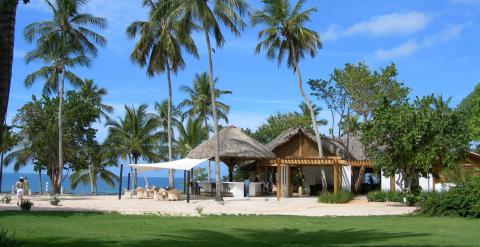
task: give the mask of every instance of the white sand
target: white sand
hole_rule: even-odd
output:
[[[397,203],[368,203],[365,197],[359,197],[347,204],[328,204],[318,203],[316,197],[286,198],[282,198],[278,202],[275,197],[225,198],[224,206],[210,198],[199,199],[194,197],[188,204],[186,201],[156,201],[152,199],[126,199],[118,200],[118,196],[65,196],[58,197],[61,199],[60,206],[51,206],[49,202],[49,196],[32,196],[28,197],[34,204],[31,210],[40,211],[83,211],[116,212],[124,214],[151,214],[172,215],[195,216],[199,215],[198,208],[202,208],[202,214],[208,214],[217,215],[222,214],[237,215],[241,214],[246,215],[286,215],[309,216],[357,216],[380,215],[401,215],[410,213],[414,211],[415,207],[407,207]],[[18,210],[19,208],[15,203],[14,196],[11,204],[0,204],[0,211],[7,210]]]

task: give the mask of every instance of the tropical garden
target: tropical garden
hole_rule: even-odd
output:
[[[125,163],[172,161],[184,157],[194,148],[222,128],[219,122],[229,123],[230,106],[221,100],[234,92],[218,88],[219,79],[214,73],[216,68],[212,53],[220,53],[227,41],[226,35],[239,37],[248,26],[260,28],[255,53],[282,64],[295,75],[295,84],[302,99],[296,111],[281,111],[268,117],[258,128],[243,131],[265,145],[290,127],[300,127],[310,130],[315,135],[319,152],[322,157],[322,138],[345,138],[348,147],[350,138],[359,138],[375,170],[384,172],[386,176],[403,175],[397,182],[405,195],[413,195],[422,215],[480,217],[480,184],[474,170],[467,173],[459,165],[469,152],[480,149],[480,84],[456,107],[450,106],[450,99],[438,94],[411,98],[412,89],[404,86],[395,63],[373,70],[365,62],[351,63],[335,69],[325,78],[311,79],[301,71],[301,62],[307,57],[315,57],[322,46],[320,34],[308,27],[311,16],[317,9],[306,5],[306,1],[264,0],[260,9],[252,9],[245,0],[145,0],[140,2],[148,12],[146,19],[134,21],[125,28],[126,36],[136,42],[129,57],[133,64],[143,69],[146,76],[155,79],[168,96],[151,105],[124,105],[121,117],[112,117],[114,108],[104,102],[109,89],[100,87],[93,78],[81,78],[77,72],[90,67],[107,42],[103,34],[108,23],[107,19],[83,12],[88,0],[46,0],[52,18],[32,23],[21,30],[25,40],[35,47],[25,55],[25,62],[41,64],[40,68],[24,76],[25,88],[41,85],[42,91],[19,109],[10,123],[6,122],[12,70],[16,10],[19,4],[27,4],[31,1],[1,0],[0,5],[0,102],[1,142],[0,187],[3,167],[10,166],[16,171],[30,165],[38,176],[40,192],[42,187],[42,174],[46,174],[52,186],[51,194],[60,194],[67,178],[72,189],[81,184],[89,185],[93,195],[98,193],[97,185],[100,180],[112,186],[120,179],[111,169]],[[35,225],[59,221],[51,238],[39,231],[27,242],[27,246],[51,245],[118,244],[117,231],[125,232],[138,231],[134,224],[141,224],[146,231],[137,234],[136,244],[153,245],[158,240],[145,235],[155,227],[164,230],[167,237],[161,241],[167,244],[196,245],[193,239],[181,243],[176,238],[187,238],[188,224],[210,225],[196,237],[206,243],[217,237],[243,245],[257,243],[259,235],[265,238],[261,244],[275,246],[289,243],[290,239],[310,239],[306,246],[315,240],[348,245],[409,245],[412,237],[423,243],[438,243],[445,235],[430,230],[441,224],[453,224],[467,230],[455,232],[465,245],[472,244],[476,235],[470,229],[478,229],[478,222],[461,219],[408,217],[342,218],[337,221],[326,219],[260,217],[256,220],[249,217],[212,217],[196,219],[160,218],[132,218],[115,215],[37,213]],[[459,186],[446,193],[421,193],[416,185],[418,174],[426,176],[439,167]],[[197,179],[215,180],[219,189],[222,183],[218,137],[214,167],[200,168],[193,173]],[[174,80],[189,64],[189,59],[197,59],[206,55],[205,69],[196,74],[188,85]],[[94,232],[106,231],[102,242],[82,233],[76,236],[71,225],[94,226],[88,230]],[[28,215],[0,212],[1,224],[7,225],[15,221],[29,221]],[[376,192],[367,196],[370,201],[400,200],[395,195]],[[233,221],[242,231],[217,232]],[[98,139],[98,123],[109,132],[104,140]],[[175,170],[168,171],[168,185],[175,188]],[[258,232],[245,231],[259,219],[262,223]],[[138,172],[131,169],[133,189],[138,186]],[[363,166],[355,183],[356,191],[361,184],[365,171]],[[172,100],[178,91],[187,96],[178,102]],[[322,111],[328,111],[329,119],[317,118]],[[205,51],[199,51],[200,38],[206,44]],[[326,125],[330,132],[322,134],[318,129]],[[218,189],[215,200],[222,201],[222,194]],[[327,189],[324,169],[321,184]],[[390,229],[390,221],[402,222]],[[373,226],[368,232],[361,230],[365,225]],[[11,233],[0,231],[3,240]],[[445,238],[445,244],[460,244]],[[129,238],[123,245],[135,245]],[[117,228],[106,227],[108,223],[116,224]],[[293,229],[278,228],[287,224]],[[339,239],[346,230],[348,237]]]

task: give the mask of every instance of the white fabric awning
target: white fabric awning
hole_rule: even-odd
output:
[[[150,171],[164,169],[188,170],[190,170],[196,166],[208,160],[209,159],[194,159],[184,158],[186,159],[182,159],[168,162],[159,163],[145,164],[129,164],[130,167],[137,169],[137,170],[142,172],[146,171]]]

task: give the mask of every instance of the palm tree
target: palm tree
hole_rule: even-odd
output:
[[[188,98],[184,99],[179,105],[181,108],[188,107],[181,117],[184,119],[188,116],[189,117],[197,117],[204,122],[204,126],[208,126],[208,120],[212,115],[212,105],[208,75],[206,72],[200,74],[196,73],[193,82],[193,87],[189,87],[185,85],[180,86],[180,90],[188,95]],[[225,120],[228,124],[228,114],[230,107],[224,103],[217,100],[216,103],[217,109],[217,115],[219,118]],[[218,99],[221,95],[230,94],[233,92],[226,90],[215,89],[215,95],[216,99]],[[214,86],[218,81],[218,77],[214,81]]]
[[[158,120],[153,114],[147,113],[147,105],[142,103],[138,108],[125,106],[125,115],[117,121],[111,120],[107,122],[108,130],[109,132],[104,144],[108,146],[111,150],[110,152],[118,154],[119,157],[125,160],[128,159],[129,162],[137,163],[141,157],[145,160],[152,161],[157,159],[156,153],[162,134],[156,131],[159,125]],[[133,180],[135,189],[137,186],[137,173],[135,169]]]
[[[164,133],[168,133],[167,128],[168,130],[168,99],[165,99],[160,102],[156,102],[154,106],[158,120],[160,125],[164,131]],[[180,120],[181,116],[182,116],[182,112],[179,106],[172,105],[171,112],[171,126],[172,140],[176,139],[175,138],[173,130],[173,128],[183,124]],[[164,140],[167,140],[168,136],[165,136]]]
[[[160,16],[168,13],[169,16],[178,17],[182,26],[186,30],[200,30],[204,33],[207,46],[208,62],[209,69],[208,71],[210,88],[213,123],[213,132],[218,138],[218,122],[216,100],[213,70],[212,51],[213,51],[210,39],[210,34],[214,37],[217,47],[220,48],[226,43],[220,27],[221,24],[225,25],[234,35],[239,36],[246,25],[241,18],[248,10],[248,4],[243,0],[205,0],[201,1],[197,0],[164,0],[158,8],[163,10],[155,13]],[[217,188],[221,188],[220,166],[219,147],[219,139],[216,137],[215,166],[215,171]],[[222,200],[221,190],[217,190],[216,197],[218,201]]]
[[[302,102],[299,106],[300,112],[294,112],[302,116],[309,117],[311,116],[310,110],[306,104],[304,103],[306,102]],[[312,104],[312,107],[314,111],[314,114],[317,115],[322,111],[322,108],[314,104]],[[319,119],[321,120],[317,120],[317,125],[326,125],[328,121],[325,119]]]
[[[113,187],[115,185],[115,181],[118,181],[118,177],[106,168],[113,166],[117,166],[116,161],[109,155],[107,150],[98,145],[96,145],[90,153],[89,162],[89,169],[84,169],[76,171],[70,175],[71,184],[71,188],[74,189],[81,183],[85,184],[90,183],[91,187],[91,193],[95,196],[97,193],[97,180],[98,178],[102,179],[105,183]]]
[[[131,60],[142,67],[147,66],[147,75],[150,77],[166,72],[168,85],[168,128],[167,126],[169,162],[173,159],[172,146],[172,89],[171,72],[175,73],[184,68],[185,64],[182,54],[182,49],[184,49],[198,58],[196,46],[191,38],[188,34],[188,30],[181,27],[178,19],[173,16],[167,18],[162,11],[158,7],[161,1],[145,0],[143,5],[150,9],[149,21],[136,21],[130,24],[127,29],[127,36],[134,39],[138,34],[140,37],[131,55]],[[173,170],[169,170],[169,181],[170,187],[174,188],[174,174]],[[161,14],[155,13],[160,11]]]
[[[310,110],[311,119],[316,138],[320,158],[323,157],[322,145],[315,114],[311,101],[303,89],[302,81],[302,77],[299,66],[299,62],[307,53],[312,57],[316,56],[317,51],[322,45],[318,33],[305,27],[305,23],[310,21],[310,15],[314,12],[316,12],[316,8],[303,9],[304,0],[300,0],[292,7],[289,0],[263,0],[264,6],[263,10],[255,10],[251,17],[252,26],[263,25],[267,27],[259,32],[259,36],[261,40],[257,45],[255,51],[258,55],[262,49],[266,51],[267,58],[272,59],[277,59],[279,66],[287,55],[287,66],[293,69],[297,76],[297,81],[300,93],[304,99],[304,101]],[[324,171],[322,168],[322,186],[325,191],[326,188],[326,180]]]
[[[58,59],[58,71],[60,78],[55,78],[55,82],[58,86],[59,106],[58,112],[59,151],[58,155],[59,177],[62,177],[63,167],[63,117],[62,113],[64,89],[64,79],[68,76],[65,69],[70,66],[66,63],[69,59],[72,53],[79,57],[84,57],[88,55],[96,56],[98,51],[96,45],[106,45],[106,39],[98,33],[87,28],[88,25],[101,29],[106,26],[106,20],[103,18],[95,17],[89,14],[80,12],[80,8],[87,4],[88,0],[47,0],[46,2],[53,14],[53,18],[50,20],[33,23],[25,27],[24,34],[25,39],[30,42],[36,41],[37,47],[32,53],[32,59],[43,59],[42,54],[47,54],[49,58],[55,52]],[[59,179],[56,185],[52,185],[58,194],[63,179]],[[88,63],[78,63],[81,65],[88,65]],[[50,51],[54,48],[54,52]]]
[[[113,113],[113,107],[102,103],[103,101],[103,97],[107,94],[107,90],[104,88],[100,88],[95,84],[93,80],[89,79],[85,79],[81,82],[80,89],[80,94],[81,94],[83,98],[88,99],[94,102],[94,105],[98,108],[100,113],[100,117],[104,117],[106,121],[110,120],[109,116],[107,115]]]
[[[197,117],[198,118],[189,118],[185,125],[180,125],[177,127],[178,135],[177,146],[177,153],[182,157],[186,157],[189,152],[208,138],[208,127],[203,126],[203,122],[201,118]]]
[[[1,133],[0,152],[0,192],[2,191],[3,169],[4,163],[5,165],[4,159],[4,155],[9,152],[18,144],[20,140],[20,136],[16,133],[12,131],[12,127],[10,126],[4,125],[0,127],[2,129]]]
[[[0,2],[0,43],[2,44],[0,47],[0,125],[4,124],[8,106],[9,97],[12,74],[15,30],[16,12],[19,0],[4,0]],[[30,0],[23,0],[23,4],[27,4]],[[2,133],[3,129],[0,129],[0,138]]]

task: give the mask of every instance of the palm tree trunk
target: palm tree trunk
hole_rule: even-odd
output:
[[[133,189],[135,190],[137,187],[137,170],[135,167],[133,174]],[[134,157],[133,160],[134,160],[134,164],[137,164],[138,160],[138,157]]]
[[[334,134],[335,118],[334,112],[332,108],[330,107],[331,114],[332,118],[332,122],[331,133],[332,138],[335,138]]]
[[[90,164],[89,165],[89,176],[90,180],[91,192],[92,195],[96,195],[96,193],[94,189],[94,173],[92,164]],[[91,161],[89,162],[91,163]]]
[[[58,153],[58,177],[57,184],[55,184],[55,189],[54,194],[59,194],[61,189],[62,184],[63,168],[64,163],[63,150],[63,105],[64,101],[63,97],[64,93],[65,67],[63,65],[62,72],[62,73],[59,85],[59,98],[58,121]]]
[[[41,169],[39,169],[38,172],[38,179],[39,183],[38,181],[39,189],[39,193],[40,195],[44,194],[42,192],[42,180],[41,173]]]
[[[207,168],[208,170],[208,177],[207,177],[209,182],[211,182],[211,166],[210,161],[209,159]],[[205,115],[204,120],[205,124],[205,128],[207,128],[207,137],[208,139],[208,134],[209,132],[208,127],[207,114],[208,113],[204,113]]]
[[[216,135],[215,142],[215,166],[216,188],[216,201],[223,201],[222,194],[222,187],[220,173],[220,148],[218,132],[218,121],[216,105],[215,89],[214,84],[212,54],[212,50],[208,30],[208,28],[204,27],[205,36],[207,45],[208,53],[209,73],[209,77],[211,97],[212,110],[213,122],[213,130],[215,137]]]
[[[16,1],[9,1],[12,3],[1,3],[5,6],[1,6],[0,11],[0,81],[0,122],[2,125],[5,121],[8,105],[11,82],[12,74],[13,55],[14,47],[14,37],[15,27],[16,13],[18,2]],[[0,131],[0,135],[3,135],[3,127]]]
[[[299,91],[304,99],[305,103],[308,107],[309,108],[312,122],[312,126],[314,130],[317,143],[318,150],[320,159],[321,158],[323,158],[323,151],[321,138],[319,132],[315,114],[311,102],[309,98],[305,93],[303,89],[302,78],[300,70],[297,61],[296,57],[297,57],[295,48],[292,49],[294,67],[296,74],[297,74]],[[322,178],[322,191],[326,191],[327,189],[327,183],[324,168],[320,166],[320,170]]]
[[[171,84],[170,67],[167,61],[167,69],[168,91],[168,108],[167,125],[168,152],[169,161],[173,161],[172,146],[172,128],[171,124],[172,114],[172,91]],[[175,187],[174,182],[174,172],[173,168],[168,170],[169,176],[169,185],[172,189],[173,188]]]

